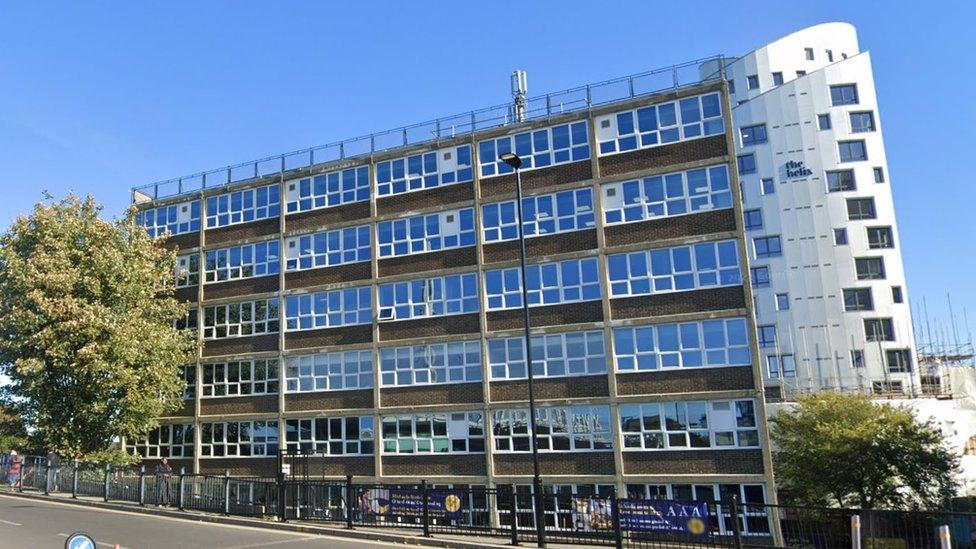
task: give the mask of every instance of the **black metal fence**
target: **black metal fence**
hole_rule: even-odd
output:
[[[240,477],[178,473],[158,476],[136,467],[110,467],[74,462],[59,468],[49,468],[44,458],[26,456],[12,479],[10,459],[0,461],[3,477],[14,489],[66,493],[73,497],[95,497],[144,505],[167,505],[182,510],[330,523],[347,528],[392,528],[412,530],[425,536],[479,536],[513,544],[537,543],[531,486],[477,486],[427,484],[405,485],[356,483],[351,476],[342,481]],[[619,498],[611,491],[583,494],[547,489],[543,496],[546,541],[552,543],[644,548],[781,547],[819,549],[858,547],[877,549],[941,548],[939,527],[948,527],[953,548],[976,548],[976,513],[868,510],[790,506],[736,502],[675,502],[663,500]]]

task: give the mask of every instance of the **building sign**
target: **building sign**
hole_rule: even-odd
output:
[[[661,531],[685,533],[695,535],[705,534],[709,529],[708,503],[698,503],[688,504],[664,500],[621,499],[618,503],[620,525],[622,530],[637,531]]]
[[[361,509],[364,513],[392,518],[396,516],[407,517],[421,517],[423,513],[423,493],[417,490],[372,489],[361,492],[359,499]],[[433,518],[438,517],[455,520],[461,519],[462,501],[461,495],[455,491],[433,490],[427,492],[428,506],[428,516]]]
[[[805,166],[804,161],[793,161],[791,160],[785,164],[784,168],[786,173],[785,177],[788,179],[792,179],[810,176],[814,172]]]

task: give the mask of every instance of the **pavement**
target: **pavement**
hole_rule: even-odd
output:
[[[25,497],[0,494],[0,549],[29,549],[62,548],[68,535],[78,531],[86,531],[96,542],[99,549],[111,549],[117,544],[123,549],[161,549],[184,548],[249,549],[280,546],[285,549],[333,548],[340,549],[363,549],[404,546],[396,543],[371,541],[245,526],[222,524],[57,502],[41,497]]]

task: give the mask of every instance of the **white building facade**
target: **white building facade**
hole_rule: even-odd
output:
[[[768,394],[775,395],[779,386],[783,395],[827,389],[918,394],[921,390],[908,299],[882,131],[869,53],[860,51],[854,26],[844,23],[828,23],[800,30],[725,64],[731,99],[759,336]],[[718,62],[702,66],[703,77],[716,73]]]

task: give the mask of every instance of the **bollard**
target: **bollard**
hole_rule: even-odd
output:
[[[950,531],[950,527],[947,525],[943,525],[939,527],[939,533],[940,549],[952,549],[951,535]]]
[[[515,546],[519,546],[517,524],[517,499],[516,486],[511,484],[511,493],[510,510],[509,508],[511,523],[510,525],[511,529],[510,533],[511,535],[511,545]]]
[[[287,520],[286,511],[286,505],[287,491],[285,481],[285,474],[281,471],[277,471],[277,478],[278,502],[278,517],[281,522],[285,522]]]
[[[421,480],[422,513],[423,537],[430,537],[429,522],[429,512],[428,497],[427,480]]]
[[[611,490],[610,499],[610,510],[612,523],[614,534],[614,543],[616,549],[623,549],[623,539],[619,513],[619,501],[616,494],[616,490],[615,488]]]
[[[224,502],[223,509],[223,513],[226,515],[230,515],[230,477],[229,470],[225,470],[225,473],[223,483]]]
[[[138,493],[138,502],[141,507],[145,505],[145,465],[140,466],[139,478]]]
[[[21,459],[21,465],[18,474],[17,486],[19,492],[23,492],[23,480],[24,470],[26,466],[26,459]]]
[[[77,499],[77,495],[78,477],[79,477],[78,470],[78,461],[74,459],[72,474],[72,488],[71,495],[72,499]]]
[[[181,511],[185,510],[185,490],[184,483],[185,471],[185,467],[181,467],[180,470],[178,480],[178,509]],[[167,491],[169,479],[164,478],[163,482],[167,483]]]
[[[106,465],[104,472],[103,495],[103,500],[108,503],[109,500],[109,488],[111,469],[111,465]]]
[[[353,529],[353,508],[354,510],[352,475],[346,475],[346,525],[348,529]]]
[[[851,515],[851,544],[852,549],[861,549],[862,545],[861,526],[860,515]]]
[[[51,468],[50,463],[47,463],[45,466],[44,495],[50,495],[50,490]]]
[[[731,501],[731,510],[734,539],[734,545],[735,549],[743,549],[743,542],[741,530],[741,523],[739,513],[738,497],[733,494]]]

